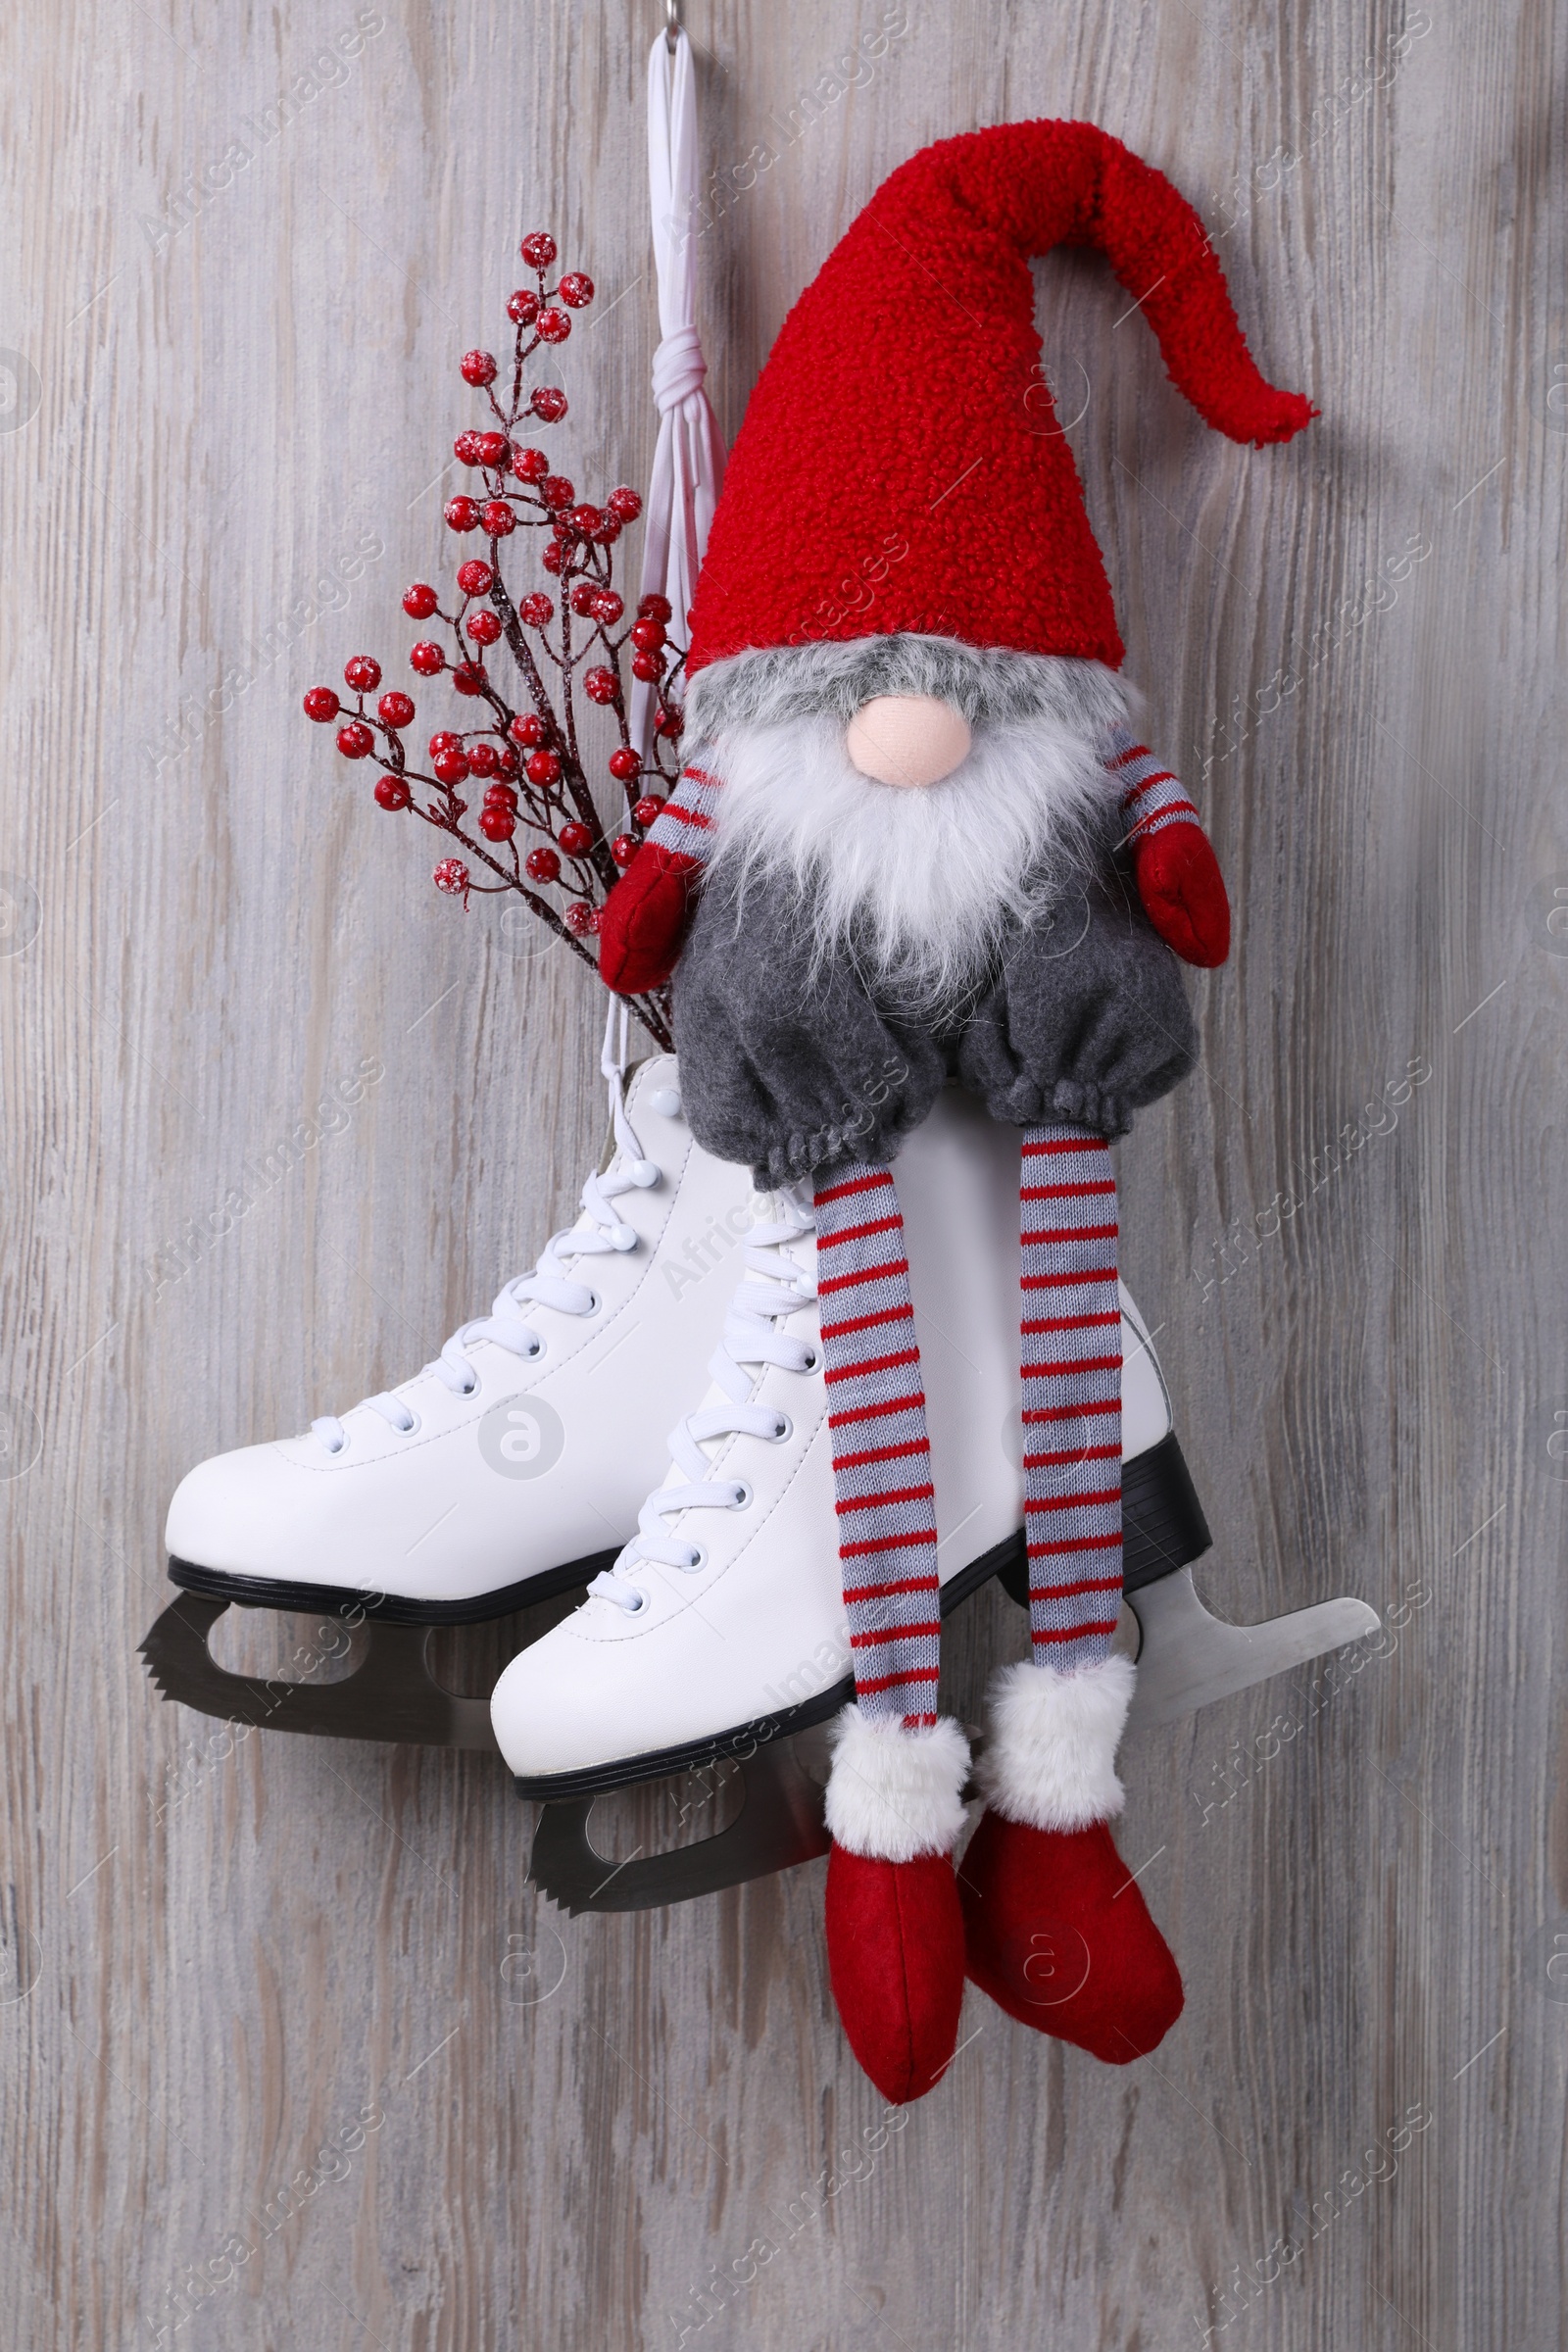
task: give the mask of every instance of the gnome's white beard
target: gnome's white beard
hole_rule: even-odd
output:
[[[732,878],[742,924],[749,892],[787,890],[810,900],[813,964],[848,956],[887,1008],[918,1014],[956,1006],[980,983],[1007,928],[1039,919],[1102,847],[1114,815],[1114,788],[1090,739],[1054,717],[980,722],[962,764],[940,783],[924,787],[888,785],[864,776],[849,760],[842,718],[825,713],[775,724],[729,723],[712,746],[712,761],[722,780],[711,872]]]

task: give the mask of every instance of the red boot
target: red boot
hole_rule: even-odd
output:
[[[947,1719],[928,1729],[906,1730],[898,1720],[878,1721],[852,1704],[839,1719],[826,1800],[826,1821],[834,1839],[828,1874],[825,1914],[830,1979],[841,2022],[858,2062],[887,2101],[902,2105],[930,2091],[945,2072],[956,2043],[964,1975],[964,1932],[951,1856],[964,1817],[961,1793],[968,1769],[968,1746],[957,1725]]]
[[[969,1978],[1014,2019],[1083,2048],[1106,2063],[1126,2063],[1154,2049],[1181,2011],[1184,1996],[1176,1964],[1112,1841],[1106,1823],[1120,1811],[1124,1795],[1112,1762],[1135,1684],[1131,1662],[1115,1656],[1065,1676],[1025,1662],[999,1675],[993,1693],[994,1733],[978,1774],[991,1803],[963,1858],[959,1881]]]

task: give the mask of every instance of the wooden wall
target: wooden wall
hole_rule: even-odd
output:
[[[1131,1281],[1158,1339],[1218,1545],[1202,1581],[1214,1605],[1253,1617],[1352,1589],[1393,1616],[1385,1652],[1222,1703],[1132,1751],[1125,1846],[1187,1972],[1188,2012],[1155,2060],[1119,2074],[1022,2033],[973,1999],[952,2082],[847,2177],[880,2112],[832,2020],[819,1935],[821,1865],[664,1914],[567,1922],[524,1884],[531,1820],[487,1759],[217,1731],[154,1697],[135,1646],[163,1600],[162,1509],[185,1467],[401,1378],[564,1217],[601,1134],[593,982],[429,891],[422,858],[299,712],[301,690],[367,647],[402,661],[402,585],[443,560],[441,458],[469,413],[455,357],[497,332],[520,228],[549,224],[604,293],[564,357],[580,476],[641,479],[653,447],[643,83],[651,6],[64,0],[13,13],[0,39],[0,1066],[4,1783],[0,1806],[0,2343],[36,2352],[185,2344],[204,2352],[499,2352],[500,2346],[1007,2352],[1019,2347],[1541,2347],[1562,2341],[1561,2232],[1568,1862],[1556,1669],[1564,1642],[1563,1039],[1562,557],[1568,385],[1563,173],[1568,18],[1540,1],[1084,6],[691,0],[713,195],[702,315],[727,433],[789,302],[888,170],[932,137],[1029,114],[1091,116],[1168,171],[1206,215],[1262,364],[1324,412],[1295,446],[1256,456],[1204,431],[1098,265],[1060,258],[1043,270],[1052,363],[1102,536],[1154,737],[1198,787],[1240,911],[1232,965],[1198,985],[1205,1063],[1123,1150]],[[348,1118],[221,1233],[207,1213],[340,1082],[370,1072]],[[1019,1621],[988,1595],[952,1648],[960,1701]]]

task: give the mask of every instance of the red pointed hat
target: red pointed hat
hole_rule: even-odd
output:
[[[1197,216],[1164,176],[1090,122],[1035,121],[982,130],[927,147],[891,174],[792,309],[760,375],[730,460],[693,607],[690,670],[748,649],[908,630],[1037,654],[1090,657],[1117,668],[1124,657],[1103,564],[1087,517],[1076,468],[1042,376],[1029,259],[1061,244],[1098,247],[1156,335],[1171,378],[1213,428],[1255,445],[1289,439],[1317,413],[1303,396],[1270,387],[1251,361],[1217,260]]]

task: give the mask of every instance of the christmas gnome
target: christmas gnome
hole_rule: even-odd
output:
[[[1259,375],[1200,220],[1161,174],[1092,123],[1038,120],[934,144],[888,178],[793,309],[763,368],[732,455],[692,613],[687,769],[603,914],[600,968],[612,989],[640,994],[670,980],[685,1111],[704,1148],[812,1202],[844,1595],[858,1692],[834,1729],[826,1915],[831,1983],[851,2046],[888,2099],[929,2090],[953,2056],[965,1974],[1010,2015],[1119,2064],[1155,2048],[1181,2008],[1178,1969],[1110,1838],[1124,1796],[1114,1764],[1136,1670],[1112,1645],[1121,1590],[1120,1355],[1113,1139],[1191,1069],[1197,1043],[1178,964],[1220,965],[1230,945],[1226,888],[1192,800],[1137,735],[1107,577],[1041,374],[1029,259],[1060,244],[1098,247],[1156,335],[1171,378],[1209,424],[1241,443],[1286,441],[1316,412]],[[987,1807],[955,1874],[971,1757],[960,1725],[937,1713],[940,1639],[935,1523],[922,1382],[894,1168],[901,1143],[955,1081],[1019,1133],[1021,1402],[1032,1655],[996,1674],[977,1777]],[[1042,2006],[1037,1978],[1044,1948],[1075,1955],[1076,1990]]]

